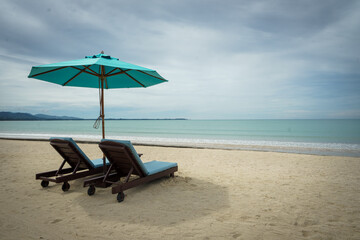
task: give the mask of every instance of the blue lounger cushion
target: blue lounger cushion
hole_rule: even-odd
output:
[[[145,166],[149,173],[149,175],[155,174],[162,171],[166,170],[170,168],[178,166],[177,165],[177,163],[168,162],[154,161],[150,161],[152,162],[148,162],[144,163]]]
[[[53,137],[49,139],[52,140],[56,139],[68,141],[72,143],[84,157],[90,165],[94,168],[102,167],[103,165],[103,159],[101,158],[93,160],[90,160],[77,144],[72,138],[62,137]],[[108,160],[106,158],[106,164],[108,165],[110,164]]]
[[[146,175],[150,175],[163,171],[172,167],[176,167],[177,165],[177,163],[155,161],[144,163],[142,161],[138,155],[138,154],[130,141],[119,140],[103,139],[102,142],[105,141],[111,141],[121,143],[127,146],[131,151],[133,155],[137,161],[139,165],[142,169],[143,171]]]
[[[103,158],[99,158],[99,159],[90,160],[89,162],[94,168],[103,167]],[[109,165],[110,163],[106,158],[106,165]]]

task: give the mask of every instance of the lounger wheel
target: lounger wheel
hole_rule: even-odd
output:
[[[89,196],[90,196],[94,195],[96,190],[95,186],[91,185],[90,187],[89,185],[88,191],[89,192],[87,192]]]
[[[44,188],[48,187],[49,183],[49,181],[43,180],[41,182],[41,186]]]
[[[70,188],[70,184],[68,182],[64,182],[62,186],[62,190],[65,192],[69,190]]]
[[[124,200],[125,196],[126,195],[122,192],[118,193],[117,197],[117,201],[120,202],[122,202]]]

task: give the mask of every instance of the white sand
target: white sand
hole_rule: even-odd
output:
[[[1,161],[0,178],[0,239],[186,239],[360,239],[360,158],[320,156],[263,152],[136,146],[137,151],[144,154],[142,158],[144,162],[153,160],[178,162],[179,170],[174,179],[166,178],[126,191],[125,202],[118,203],[110,188],[97,190],[94,196],[87,196],[87,189],[82,187],[82,180],[72,181],[70,190],[64,194],[61,189],[61,184],[56,185],[52,183],[44,190],[40,185],[40,181],[35,181],[35,173],[58,169],[61,159],[48,142],[0,140],[0,157]],[[97,158],[102,155],[96,144],[78,144],[90,158]]]

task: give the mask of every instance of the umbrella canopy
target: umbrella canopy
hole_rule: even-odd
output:
[[[43,65],[36,66],[32,67],[31,71],[28,77],[37,79],[65,86],[94,88],[98,88],[100,92],[100,114],[99,119],[102,118],[102,137],[105,138],[104,117],[104,97],[103,90],[113,88],[144,88],[168,81],[154,70],[120,61],[116,58],[106,55],[102,52],[101,54],[86,57],[82,59]]]
[[[82,59],[43,65],[36,66],[32,67],[31,71],[28,77],[50,82],[64,86],[99,88],[102,78],[104,81],[104,89],[117,88],[131,88],[146,87],[165,82],[167,81],[154,70],[124,62],[105,54],[100,54],[86,57]]]

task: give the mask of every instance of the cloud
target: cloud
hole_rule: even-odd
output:
[[[107,115],[118,117],[125,115],[129,117],[175,117],[204,118],[315,118],[358,117],[360,106],[360,61],[359,57],[360,17],[358,13],[360,6],[359,1],[299,1],[170,1],[104,1],[98,2],[80,1],[3,1],[0,17],[0,27],[2,31],[0,38],[0,65],[1,110],[23,109],[30,111],[51,111],[66,112],[70,115],[90,117],[98,111],[98,92],[94,90],[59,86],[27,78],[31,66],[80,58],[103,51],[121,60],[156,70],[170,82],[145,89],[126,89],[106,91],[105,98]]]

